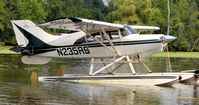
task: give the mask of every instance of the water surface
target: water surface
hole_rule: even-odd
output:
[[[145,86],[128,86],[122,85],[118,86],[106,85],[69,83],[63,82],[51,82],[39,83],[36,85],[32,85],[29,79],[30,77],[31,71],[35,71],[40,75],[55,75],[57,69],[62,68],[65,73],[88,73],[89,63],[88,65],[88,60],[54,60],[48,64],[44,65],[25,65],[21,63],[21,55],[0,55],[0,104],[3,105],[39,105],[103,105],[199,105],[199,87],[190,85],[176,84],[172,87]],[[171,61],[173,71],[177,71],[193,69],[199,69],[199,59],[189,58],[172,58]],[[165,58],[149,58],[145,60],[145,61],[149,68],[155,72],[166,72],[166,65]],[[145,70],[140,64],[136,64],[135,67],[137,72],[144,72]],[[119,72],[128,72],[125,66],[120,68]]]

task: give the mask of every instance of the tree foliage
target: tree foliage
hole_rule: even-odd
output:
[[[173,2],[172,7],[173,13],[172,11],[171,18],[171,33],[176,36],[178,37],[178,38],[173,45],[173,49],[183,51],[192,51],[197,49],[195,48],[199,48],[199,30],[198,32],[199,26],[199,21],[198,16],[199,18],[199,13],[196,1],[192,0],[178,0],[180,1]]]
[[[63,17],[75,17],[90,18],[99,20],[103,20],[104,17],[103,16],[102,11],[105,7],[102,1],[103,0],[45,0],[47,1],[45,7],[45,8],[48,12],[48,20],[51,20]]]
[[[3,29],[0,33],[2,36],[1,35],[1,40],[6,41],[11,41],[16,38],[14,38],[14,37],[12,28],[10,20],[24,19],[28,19],[33,20],[37,22],[43,22],[46,17],[44,9],[39,1],[40,0],[16,0],[4,0],[4,4],[3,8],[4,8],[3,12],[0,16],[1,17],[2,15],[3,19],[2,24],[3,24],[4,30]]]
[[[109,2],[109,14],[106,20],[118,23],[137,25],[154,25],[159,26],[162,28],[159,32],[166,34],[167,30],[167,13],[168,15],[167,6],[167,0],[111,0],[111,2]],[[170,8],[171,12],[170,23],[170,34],[176,36],[177,40],[172,43],[170,47],[173,51],[192,51],[196,50],[199,51],[199,20],[199,10],[198,6],[199,4],[198,0],[170,0]]]
[[[0,0],[0,14],[3,14],[4,9],[3,6],[4,8],[4,4],[3,0]],[[3,19],[4,19],[3,15],[0,15],[0,29],[2,32],[3,28]]]
[[[145,25],[156,25],[160,24],[161,16],[162,18],[160,10],[157,8],[152,6],[152,2],[149,0],[111,0],[113,1],[109,2],[110,12],[107,19],[110,21],[112,21],[118,23],[128,24]]]
[[[105,6],[103,0],[0,0],[0,41],[4,41],[3,42],[15,40],[14,35],[10,21],[12,20],[25,19],[29,19],[37,23],[41,23],[45,21],[48,21],[60,18],[69,17],[79,17],[111,22],[118,23],[136,25],[153,25],[161,27],[160,33],[166,34],[167,30],[167,0],[106,0],[109,1],[107,6]],[[174,51],[199,51],[199,0],[170,0],[171,17],[170,18],[170,34],[176,36],[177,40],[170,44],[170,48]]]
[[[16,11],[18,16],[16,17],[19,19],[28,19],[33,20],[37,22],[43,22],[46,18],[47,13],[45,11],[43,7],[43,5],[40,1],[39,3],[39,0],[18,0],[16,6]]]

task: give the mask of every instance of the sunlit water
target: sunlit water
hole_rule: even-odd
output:
[[[55,73],[58,68],[62,68],[65,73],[88,73],[89,64],[87,60],[54,60],[48,64],[44,65],[26,65],[22,64],[20,58],[22,57],[18,55],[0,55],[0,105],[38,105],[195,105],[199,105],[199,87],[193,86],[192,85],[176,84],[172,87],[145,86],[127,86],[123,85],[117,86],[106,85],[90,84],[84,84],[60,82],[53,82],[39,83],[36,85],[32,85],[29,78],[30,78],[31,71],[36,71],[40,75],[55,75]],[[187,58],[172,58],[171,61],[173,71],[177,71],[193,69],[199,69],[199,59]],[[145,61],[149,68],[155,72],[166,72],[166,66],[165,58],[149,58],[145,60]],[[137,64],[135,66],[137,72],[145,72],[144,68]],[[127,72],[126,67],[121,67],[119,72]]]

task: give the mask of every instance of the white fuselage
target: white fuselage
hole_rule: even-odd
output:
[[[56,50],[43,53],[35,55],[36,56],[52,57],[67,58],[92,58],[90,57],[101,58],[117,56],[117,54],[120,56],[127,55],[131,56],[144,55],[149,55],[162,51],[162,48],[163,46],[160,39],[163,35],[162,34],[156,35],[142,35],[134,34],[136,35],[131,35],[125,36],[120,39],[113,39],[112,42],[114,44],[114,48],[110,45],[110,44],[107,40],[103,42],[106,46],[105,48],[103,45],[96,41],[78,44],[63,46],[55,48]],[[117,53],[112,52],[113,51],[115,47],[116,52],[117,50]],[[110,51],[111,48],[113,50],[111,51]]]
[[[157,34],[141,35],[136,32],[135,29],[159,29],[158,27],[138,26],[121,25],[84,19],[76,18],[70,18],[69,17],[70,21],[56,21],[50,22],[44,25],[60,28],[62,26],[62,28],[71,29],[75,30],[75,32],[68,34],[63,34],[59,36],[52,35],[46,32],[38,26],[29,20],[16,20],[12,21],[13,28],[16,36],[18,47],[14,51],[18,52],[20,51],[23,56],[21,61],[26,64],[43,64],[48,63],[51,59],[55,57],[62,58],[73,58],[77,59],[82,58],[105,58],[126,56],[135,57],[141,57],[153,54],[161,51],[166,44],[177,38],[169,35]],[[88,23],[87,25],[79,24],[79,22]],[[65,22],[64,28],[60,22]],[[89,28],[86,26],[89,25]]]

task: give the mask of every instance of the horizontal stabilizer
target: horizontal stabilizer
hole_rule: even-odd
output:
[[[45,64],[49,62],[49,60],[50,62],[52,58],[46,57],[30,56],[23,56],[22,58],[22,62],[25,64]]]
[[[13,51],[17,53],[21,52],[21,48],[17,46],[10,48],[9,50]]]

